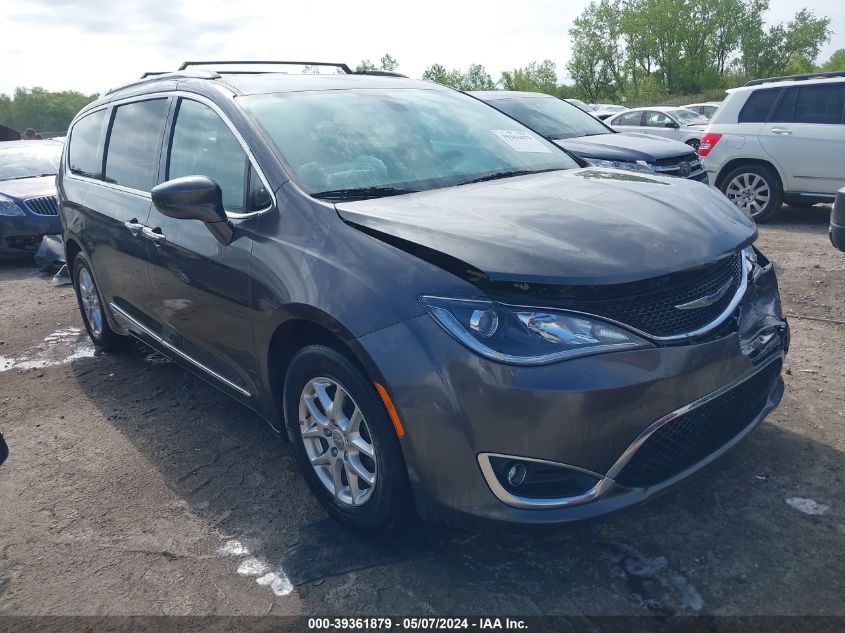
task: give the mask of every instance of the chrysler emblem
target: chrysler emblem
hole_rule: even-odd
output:
[[[732,284],[733,280],[729,278],[726,282],[713,293],[686,303],[676,305],[675,308],[681,310],[688,310],[704,308],[713,304],[720,300],[728,290]]]

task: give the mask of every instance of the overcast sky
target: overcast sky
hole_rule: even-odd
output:
[[[305,59],[348,62],[351,66],[366,58],[376,62],[387,51],[400,61],[399,71],[416,78],[431,63],[464,68],[471,63],[482,63],[496,80],[501,71],[548,58],[557,63],[559,78],[565,79],[565,65],[570,56],[568,29],[589,0],[511,0],[499,1],[431,0],[408,4],[391,0],[312,0],[304,2],[245,2],[214,0],[4,0],[0,26],[0,93],[10,93],[18,86],[40,86],[53,90],[71,89],[96,93],[139,77],[145,71],[176,69],[185,59]],[[835,34],[819,58],[824,61],[836,48],[845,48],[845,2],[841,0],[807,0],[801,4],[831,18]],[[770,22],[788,20],[800,6],[791,0],[771,0]]]

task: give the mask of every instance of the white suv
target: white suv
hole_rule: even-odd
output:
[[[699,152],[711,183],[722,191],[729,199],[759,222],[770,219],[784,201],[793,206],[806,206],[833,200],[837,190],[845,184],[845,72],[752,81],[740,88],[728,90],[728,96],[714,116],[702,137]]]

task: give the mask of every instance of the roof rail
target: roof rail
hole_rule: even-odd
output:
[[[211,65],[287,65],[310,66],[335,67],[347,74],[354,74],[351,69],[346,63],[333,63],[306,61],[281,61],[277,60],[263,61],[244,60],[240,61],[236,60],[222,60],[218,61],[185,61],[179,68],[180,72],[192,66]]]
[[[813,79],[818,79],[840,77],[845,77],[845,71],[834,71],[832,72],[825,72],[802,74],[764,78],[748,81],[744,86],[751,86],[760,85],[765,83],[769,83],[785,81],[801,81]]]
[[[355,71],[355,73],[353,74],[376,76],[394,77],[403,78],[407,78],[407,75],[391,71],[372,69],[374,70],[369,70]]]
[[[188,71],[165,72],[159,71],[145,72],[139,80],[127,83],[107,90],[103,92],[103,96],[116,92],[123,89],[153,81],[153,80],[173,78],[173,79],[184,78],[211,79],[216,79],[221,78],[219,74],[215,72],[206,70],[192,70]]]

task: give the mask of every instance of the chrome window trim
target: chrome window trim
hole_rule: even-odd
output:
[[[202,363],[198,361],[177,347],[165,340],[131,316],[124,310],[111,301],[108,306],[115,312],[114,316],[119,320],[121,318],[126,320],[134,327],[140,330],[159,344],[225,385],[247,397],[252,397],[251,393],[243,388],[222,376]]]
[[[165,91],[146,93],[117,99],[86,111],[83,116],[74,119],[69,127],[71,132],[78,121],[84,117],[104,109],[152,99],[173,97],[190,99],[208,106],[219,116],[234,135],[265,187],[271,198],[271,204],[266,208],[246,213],[225,212],[230,219],[246,219],[266,213],[277,207],[277,201],[275,193],[270,187],[263,171],[260,167],[251,149],[243,137],[219,106],[210,99],[202,95],[184,90]],[[151,193],[97,179],[71,173],[68,161],[70,152],[65,151],[63,155],[63,165],[65,169],[65,177],[86,182],[103,185],[124,192],[142,196],[151,199]],[[165,152],[169,151],[169,139],[165,147]],[[175,126],[176,118],[172,118]]]
[[[585,469],[554,461],[488,452],[478,454],[477,459],[486,483],[499,501],[516,508],[537,510],[567,508],[596,500],[608,492],[616,485],[615,478],[650,437],[659,429],[695,409],[704,405],[752,378],[773,363],[783,359],[783,352],[772,356],[759,365],[755,366],[748,372],[700,398],[661,417],[650,425],[627,447],[604,476]],[[498,480],[490,463],[490,457],[494,457],[547,464],[579,471],[599,479],[596,485],[581,495],[551,499],[540,499],[517,496],[507,491]],[[742,437],[753,425],[753,421],[734,438],[723,446],[728,446],[736,439]],[[690,465],[681,474],[710,459],[713,453]]]

